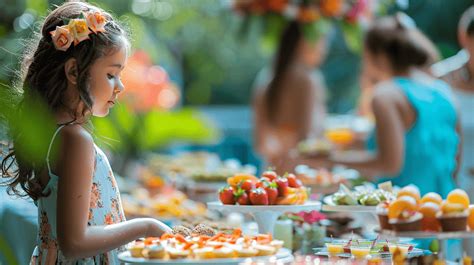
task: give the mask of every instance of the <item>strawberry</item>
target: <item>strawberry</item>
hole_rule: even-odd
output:
[[[275,181],[278,187],[278,196],[286,196],[288,192],[287,190],[288,188],[288,180],[285,178],[280,178],[280,177],[275,180]]]
[[[270,170],[268,170],[262,173],[262,177],[266,177],[267,178],[271,181],[275,180],[278,176],[275,171]]]
[[[264,183],[267,183],[271,181],[267,178],[263,177],[261,178],[260,178],[258,182],[257,182],[255,186],[257,187],[255,188],[263,188],[267,185]]]
[[[240,183],[240,188],[241,188],[247,192],[254,188],[255,188],[255,183],[253,181],[249,180],[245,180],[241,182]]]
[[[235,192],[234,193],[234,197],[235,197],[238,204],[241,205],[249,205],[250,203],[249,197],[244,189],[240,188]]]
[[[268,178],[266,177],[261,177],[259,180],[260,184],[257,185],[257,187],[262,187],[266,186],[264,184],[272,181]]]
[[[226,186],[219,190],[219,197],[220,201],[224,204],[235,204],[234,191],[234,189],[230,186]]]
[[[265,188],[264,188],[268,196],[268,201],[270,205],[274,205],[275,204],[279,193],[278,190],[278,185],[275,183],[277,182],[271,181],[273,182],[268,182],[265,184]]]
[[[296,188],[298,188],[302,186],[302,184],[301,180],[297,179],[295,175],[290,173],[290,174],[287,175],[288,183],[289,187]]]
[[[249,196],[250,198],[250,202],[254,205],[268,205],[268,196],[266,191],[262,188],[255,188],[257,189],[252,189]]]

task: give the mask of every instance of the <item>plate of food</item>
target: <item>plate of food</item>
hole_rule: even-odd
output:
[[[351,190],[341,183],[339,191],[331,195],[327,196],[323,199],[324,203],[321,210],[326,211],[355,212],[376,212],[377,205],[386,201],[391,201],[395,199],[395,194],[391,190],[391,184],[389,189],[383,185],[379,185],[379,188],[377,189],[370,185],[358,186]]]
[[[325,138],[310,138],[312,139],[307,139],[301,142],[297,145],[297,149],[299,153],[303,156],[308,157],[327,157],[329,156],[331,151],[334,147],[332,143],[328,140]]]
[[[228,185],[221,188],[218,194],[219,201],[214,201],[207,204],[209,210],[215,210],[223,212],[238,212],[251,214],[257,223],[261,233],[272,233],[276,221],[279,216],[287,212],[292,212],[318,210],[322,207],[320,201],[308,201],[310,192],[294,174],[286,174],[280,177],[275,171],[265,171],[259,178],[253,175],[245,174],[237,174],[226,181]]]
[[[247,206],[302,205],[308,200],[310,193],[307,187],[292,173],[279,176],[276,172],[269,170],[262,173],[260,177],[250,174],[236,174],[232,177],[227,179],[227,184],[220,189],[218,193],[219,201],[224,205]],[[212,205],[215,206],[214,202]]]
[[[245,261],[250,258],[257,261],[267,261],[271,259],[276,260],[289,257],[291,253],[288,249],[282,248],[284,242],[280,240],[274,240],[271,235],[265,234],[261,234],[254,236],[243,235],[241,229],[235,229],[231,234],[217,233],[208,227],[199,225],[191,229],[184,227],[175,227],[172,233],[167,233],[158,238],[147,238],[133,242],[128,246],[126,251],[119,254],[119,259],[124,262],[139,264],[238,264]]]
[[[305,186],[310,187],[312,193],[321,194],[331,194],[337,192],[339,189],[339,185],[343,184],[350,187],[351,181],[360,178],[360,173],[354,169],[350,169],[341,167],[336,167],[331,171],[324,168],[312,168],[306,165],[299,165],[295,167],[295,173],[298,179],[300,179]]]

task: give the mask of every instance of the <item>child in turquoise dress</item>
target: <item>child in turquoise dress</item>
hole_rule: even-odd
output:
[[[2,161],[2,177],[7,179],[10,190],[19,195],[27,195],[33,198],[38,208],[38,219],[39,227],[37,245],[32,256],[31,264],[119,264],[117,255],[126,243],[141,237],[158,236],[165,232],[169,232],[170,228],[159,221],[149,218],[143,218],[126,221],[123,212],[118,187],[106,156],[95,144],[91,135],[84,125],[88,123],[91,115],[103,117],[107,115],[116,102],[117,96],[124,88],[119,76],[125,65],[129,47],[126,33],[110,14],[92,5],[81,2],[67,2],[51,12],[44,21],[38,41],[26,55],[23,64],[25,75],[23,82],[24,102],[32,98],[45,104],[53,117],[57,126],[49,139],[36,139],[50,142],[42,164],[27,160],[16,147],[24,141],[24,132],[13,132],[13,149]],[[22,104],[19,111],[31,108],[30,104]]]

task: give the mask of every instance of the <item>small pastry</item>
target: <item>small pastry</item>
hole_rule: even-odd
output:
[[[140,258],[144,257],[143,255],[143,251],[145,247],[145,245],[144,244],[140,242],[141,243],[135,243],[131,246],[128,249],[130,253],[131,256],[135,258]]]
[[[146,258],[153,259],[163,259],[165,256],[166,252],[163,246],[159,243],[146,247],[143,251],[143,253]]]

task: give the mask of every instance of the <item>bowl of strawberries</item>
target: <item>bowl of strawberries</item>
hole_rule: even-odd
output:
[[[269,170],[262,173],[261,178],[248,174],[237,174],[232,177],[227,179],[227,185],[221,188],[218,193],[220,202],[225,205],[303,205],[308,199],[309,195],[309,191],[295,175],[291,173],[280,176],[274,171]]]

